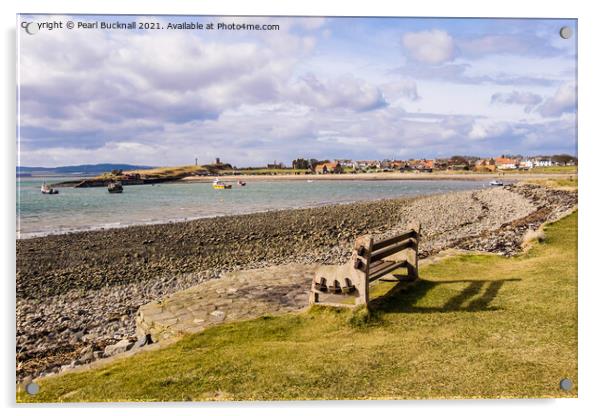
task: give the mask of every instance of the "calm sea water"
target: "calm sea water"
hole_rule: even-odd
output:
[[[127,186],[122,194],[109,194],[106,188],[59,188],[59,195],[44,195],[39,191],[44,178],[17,178],[17,238],[24,238],[55,233],[126,226],[136,224],[160,223],[190,219],[292,208],[309,207],[335,203],[347,203],[356,201],[431,194],[480,188],[486,186],[486,182],[478,181],[324,181],[250,182],[245,188],[234,184],[231,190],[213,190],[211,184],[191,183]],[[46,179],[48,183],[59,182],[61,178]]]

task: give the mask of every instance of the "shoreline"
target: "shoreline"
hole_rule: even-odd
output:
[[[422,180],[426,181],[441,180],[483,181],[497,179],[502,179],[510,181],[514,181],[538,179],[560,179],[572,177],[577,177],[577,172],[573,173],[483,173],[468,172],[464,173],[410,173],[384,172],[382,173],[370,173],[352,174],[348,173],[338,174],[322,174],[300,175],[289,174],[267,175],[223,175],[219,176],[220,180],[225,181],[236,181],[240,180],[252,182],[257,181],[265,182],[274,181],[393,181],[402,181],[407,180],[411,181]],[[211,176],[189,176],[173,182],[188,182],[211,183],[215,177]]]
[[[451,191],[446,190],[442,191],[434,191],[418,195],[393,195],[384,197],[368,198],[361,198],[352,200],[334,201],[317,201],[293,208],[289,207],[274,208],[234,212],[232,213],[221,213],[182,217],[175,217],[147,220],[125,220],[121,223],[120,218],[116,218],[112,221],[100,224],[68,227],[62,226],[58,229],[49,230],[21,231],[17,229],[16,236],[16,240],[25,240],[33,238],[40,238],[51,236],[71,234],[75,234],[83,232],[93,232],[142,226],[148,226],[177,223],[229,216],[271,212],[277,212],[285,210],[298,209],[317,208],[326,206],[345,205],[364,202],[372,202],[402,198],[410,198],[435,195]],[[202,180],[196,180],[200,178],[194,178],[194,180],[169,182],[164,184],[175,185],[189,183],[199,183],[208,184],[212,182],[212,179],[203,178]],[[464,178],[456,178],[455,180],[466,182],[483,182],[484,187],[486,180],[482,178],[475,178],[469,181],[464,180]],[[262,183],[271,182],[269,175],[268,177],[256,178],[255,182],[260,182]],[[352,178],[345,180],[364,181],[382,181],[379,179],[374,179]],[[507,181],[508,185],[516,182],[516,180],[512,179]],[[324,180],[337,181],[336,177],[332,178],[327,178]],[[291,181],[285,178],[274,182]],[[413,182],[421,179],[409,179]],[[436,181],[436,178],[432,178],[431,181]],[[225,179],[226,182],[232,179]]]
[[[369,233],[382,238],[405,228],[408,221],[419,220],[423,226],[419,257],[425,258],[448,248],[454,248],[510,255],[519,251],[525,232],[577,205],[577,192],[559,191],[534,185],[507,186],[410,198],[393,199],[212,218],[183,222],[57,235],[17,241],[17,349],[18,377],[59,372],[64,367],[79,365],[102,357],[105,347],[125,338],[135,337],[135,316],[139,306],[229,272],[294,263],[340,264],[349,258],[351,244],[357,236]]]
[[[293,181],[297,182],[310,181],[417,181],[451,181],[484,182],[495,179],[500,179],[507,184],[511,184],[526,180],[559,179],[572,177],[572,174],[510,174],[506,175],[492,174],[459,173],[455,174],[413,173],[377,173],[375,174],[338,174],[316,175],[255,175],[223,176],[219,177],[225,182],[235,182],[239,180],[250,182],[280,182]],[[153,225],[170,224],[226,216],[286,210],[291,209],[290,207],[279,208],[253,211],[180,217],[176,216],[166,218],[137,220],[133,219],[127,219],[122,223],[119,218],[109,222],[92,225],[61,226],[60,229],[19,231],[17,226],[16,240],[23,240],[58,235],[74,234],[84,232],[93,232],[142,226]],[[318,202],[302,206],[294,209],[312,208],[330,205],[342,205],[403,197],[395,195],[387,198],[365,199],[337,202]],[[213,181],[213,177],[186,177],[178,180],[162,182],[166,185],[175,185],[189,183],[201,183],[208,184]],[[437,194],[433,193],[425,196]]]
[[[240,180],[251,182],[290,181],[376,181],[455,180],[466,180],[471,181],[488,180],[508,178],[508,180],[533,179],[562,179],[579,175],[577,171],[568,173],[535,173],[527,172],[521,173],[509,171],[490,173],[479,173],[472,171],[457,171],[453,173],[442,171],[440,172],[395,172],[323,174],[240,174],[234,175],[222,174],[199,176],[177,176],[163,178],[125,179],[120,180],[124,186],[160,184],[175,184],[185,182],[211,183],[215,177],[219,177],[222,181],[233,182]],[[67,180],[50,184],[53,188],[70,187],[76,188],[83,187],[106,187],[112,180],[94,176]]]
[[[89,228],[72,229],[61,231],[57,231],[33,233],[22,233],[20,238],[17,236],[17,241],[54,236],[71,235],[81,233],[105,232],[103,231],[126,229],[136,227],[142,227],[175,224],[204,220],[228,217],[233,217],[257,214],[262,214],[276,212],[301,210],[333,206],[341,206],[359,203],[404,199],[410,199],[433,196],[444,192],[430,194],[417,196],[396,196],[388,198],[367,199],[361,200],[337,202],[333,203],[328,202],[318,203],[311,205],[293,208],[284,207],[280,208],[230,214],[219,214],[195,217],[175,218],[164,220],[117,225],[112,226],[109,224],[97,226]]]

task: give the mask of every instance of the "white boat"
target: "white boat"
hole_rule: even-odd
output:
[[[59,192],[58,190],[51,187],[44,182],[42,186],[41,187],[41,193],[44,194],[52,195],[54,194],[58,194]]]
[[[494,180],[489,183],[490,186],[502,186],[504,185],[503,182],[496,180]]]
[[[220,190],[227,189],[231,189],[232,187],[232,185],[230,184],[226,184],[218,179],[219,178],[215,178],[212,185],[213,189]]]

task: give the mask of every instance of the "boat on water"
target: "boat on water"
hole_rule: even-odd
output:
[[[232,185],[231,184],[227,184],[222,181],[218,180],[220,179],[215,178],[212,185],[213,189],[221,190],[222,189],[231,189],[232,187]]]
[[[494,180],[489,183],[490,186],[502,186],[504,185],[503,182],[496,180]]]
[[[238,180],[237,184],[240,186],[246,186],[246,182],[242,181],[243,180]]]
[[[107,187],[109,193],[122,193],[123,191],[123,187],[120,181],[117,182],[112,182],[108,185],[108,189]]]
[[[41,193],[44,194],[51,195],[58,194],[59,192],[58,190],[51,187],[44,182],[42,186],[41,187]]]

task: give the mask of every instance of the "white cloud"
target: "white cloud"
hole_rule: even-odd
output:
[[[398,81],[394,81],[380,86],[383,91],[385,95],[385,98],[389,101],[396,99],[401,98],[407,99],[411,101],[416,101],[420,99],[418,92],[417,85],[415,81],[410,79],[403,79]]]
[[[307,74],[300,78],[283,92],[283,95],[290,98],[294,102],[321,109],[336,108],[346,108],[358,111],[365,111],[374,109],[385,106],[387,104],[380,89],[366,82],[349,75],[333,80],[322,81],[312,74]]]
[[[497,122],[486,120],[477,120],[473,125],[471,130],[469,134],[469,138],[475,140],[481,140],[495,138],[502,136],[510,131],[510,127],[508,123],[502,122]]]
[[[21,141],[27,145],[23,149],[48,146],[63,147],[99,148],[119,137],[131,135],[161,134],[167,124],[216,119],[224,113],[241,107],[267,104],[273,106],[288,102],[320,109],[341,108],[353,111],[366,111],[387,105],[382,92],[377,86],[352,76],[343,76],[338,79],[320,79],[313,75],[297,78],[294,69],[313,50],[314,42],[312,36],[292,34],[283,30],[277,34],[234,34],[198,36],[193,32],[148,32],[90,31],[74,37],[67,31],[44,32],[35,37],[22,37],[20,46],[21,62],[20,69]],[[320,30],[325,19],[285,19],[284,29]]]
[[[454,42],[451,36],[446,32],[441,30],[433,29],[434,30],[407,33],[402,37],[402,42],[412,58],[420,62],[431,64],[440,64],[453,60],[454,50]]]
[[[576,111],[577,99],[576,83],[572,82],[567,82],[560,86],[554,94],[554,95],[546,99],[541,106],[540,105],[537,110],[543,117],[558,117],[565,113],[573,113]]]
[[[20,38],[21,162],[26,165],[59,165],[104,162],[172,165],[192,162],[196,156],[205,164],[217,156],[238,166],[261,165],[273,160],[288,162],[295,157],[325,157],[374,158],[447,156],[459,153],[490,155],[501,152],[568,151],[575,140],[570,117],[553,120],[540,117],[570,112],[575,90],[561,88],[554,94],[553,88],[572,74],[560,78],[554,73],[571,67],[571,61],[562,56],[553,58],[566,63],[557,71],[556,60],[535,57],[518,60],[491,52],[486,60],[454,56],[462,52],[462,32],[454,28],[408,33],[402,39],[408,59],[403,70],[393,70],[399,63],[399,34],[373,28],[346,32],[335,19],[257,18],[260,22],[281,23],[280,32],[148,32],[94,31],[73,33],[66,31],[46,32]],[[369,45],[388,43],[391,47],[367,52],[365,33],[376,36]],[[485,52],[493,45],[491,40],[472,46]],[[526,117],[519,104],[539,109]],[[535,87],[537,73],[546,85]],[[513,105],[491,106],[490,102]],[[236,18],[246,22],[255,18]],[[513,72],[499,75],[500,70]]]
[[[542,97],[540,95],[529,92],[523,91],[513,91],[510,93],[503,93],[499,92],[492,95],[491,98],[491,103],[498,104],[515,104],[524,106],[524,111],[528,113],[531,112],[534,107],[542,101]]]

